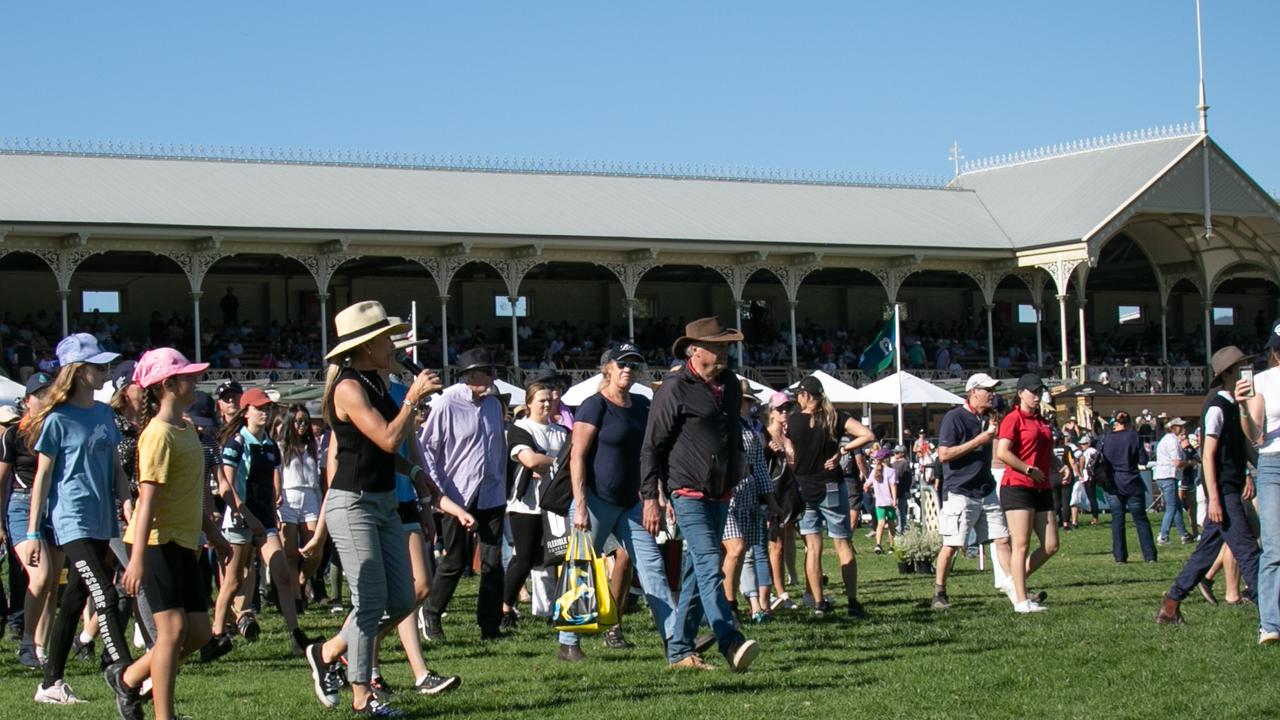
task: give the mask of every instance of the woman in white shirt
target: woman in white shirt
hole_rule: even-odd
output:
[[[510,425],[507,437],[510,457],[514,464],[510,473],[507,509],[507,517],[512,535],[512,555],[505,574],[502,627],[515,628],[520,590],[536,565],[541,565],[543,552],[542,512],[539,506],[539,486],[542,476],[549,471],[568,436],[568,429],[551,421],[553,390],[549,383],[535,382],[526,389],[527,416]]]
[[[1174,525],[1179,530],[1183,545],[1191,542],[1192,536],[1187,530],[1182,516],[1183,510],[1178,493],[1179,477],[1185,462],[1185,456],[1183,448],[1186,422],[1181,418],[1173,418],[1165,423],[1166,434],[1161,438],[1156,447],[1156,461],[1153,472],[1155,482],[1163,497],[1164,503],[1164,513],[1157,542],[1161,545],[1169,544],[1169,532]]]
[[[282,490],[278,497],[278,511],[286,556],[293,570],[300,573],[299,591],[304,600],[307,581],[316,570],[320,560],[319,555],[303,563],[299,549],[305,546],[315,532],[323,495],[318,460],[318,442],[313,433],[310,416],[304,405],[294,403],[285,414],[280,440],[282,455]]]
[[[1235,387],[1235,399],[1246,406],[1240,414],[1244,433],[1257,451],[1256,504],[1260,525],[1262,552],[1259,561],[1257,601],[1260,615],[1259,644],[1272,644],[1280,642],[1280,320],[1273,325],[1265,345],[1268,369],[1256,375],[1251,383],[1243,378]]]

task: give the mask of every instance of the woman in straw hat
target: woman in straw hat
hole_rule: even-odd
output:
[[[393,401],[381,374],[393,363],[395,348],[390,335],[406,331],[405,323],[392,324],[380,302],[362,301],[342,310],[335,319],[337,345],[325,356],[328,363],[322,408],[324,417],[333,429],[337,464],[326,500],[325,519],[352,590],[353,609],[341,633],[326,642],[311,645],[305,650],[318,700],[328,708],[339,704],[339,658],[346,656],[355,712],[388,718],[399,714],[374,697],[370,688],[375,636],[396,626],[414,608],[414,586],[395,493],[396,452],[412,429],[415,406],[442,387],[436,374],[426,370],[416,376],[399,406]],[[411,477],[424,472],[416,466],[410,470]]]

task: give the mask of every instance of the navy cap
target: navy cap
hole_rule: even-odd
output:
[[[612,344],[602,355],[601,360],[602,365],[628,358],[633,358],[637,360],[643,361],[644,357],[638,346],[631,343]]]
[[[31,375],[27,381],[25,387],[25,395],[29,396],[38,392],[50,386],[54,382],[54,378],[51,374],[41,371]]]
[[[1273,325],[1270,333],[1263,347],[1268,350],[1275,350],[1280,351],[1280,320],[1277,320]]]
[[[1045,388],[1045,384],[1039,375],[1034,373],[1026,373],[1019,378],[1016,387],[1017,391],[1030,390],[1040,394]]]

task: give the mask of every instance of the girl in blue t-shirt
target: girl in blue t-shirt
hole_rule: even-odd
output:
[[[37,468],[33,483],[28,527],[17,552],[32,566],[40,564],[42,552],[60,549],[72,571],[52,628],[43,678],[33,698],[39,703],[72,704],[80,702],[63,679],[67,658],[75,637],[78,620],[87,600],[92,597],[108,665],[106,676],[121,703],[136,703],[136,694],[130,695],[118,678],[131,661],[114,585],[114,557],[108,542],[120,534],[117,503],[124,503],[126,515],[132,512],[128,483],[116,450],[121,439],[111,407],[93,399],[93,393],[104,385],[110,364],[119,354],[102,352],[93,336],[81,333],[64,338],[55,349],[61,366],[40,410],[24,422],[21,433],[37,454]],[[46,504],[53,537],[43,535]]]

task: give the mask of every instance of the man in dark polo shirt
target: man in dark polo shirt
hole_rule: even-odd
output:
[[[997,562],[1005,569],[1009,567],[1010,549],[1009,534],[999,500],[995,492],[996,485],[991,469],[993,446],[996,430],[992,407],[995,387],[1000,383],[985,373],[976,373],[966,381],[966,404],[952,409],[944,417],[939,430],[938,453],[943,464],[942,483],[943,501],[938,521],[942,544],[936,563],[936,582],[932,605],[935,610],[945,610],[951,607],[946,591],[946,582],[954,554],[968,546],[970,530],[976,531],[978,544],[995,541]]]
[[[1239,377],[1239,369],[1249,360],[1236,346],[1227,346],[1215,352],[1211,362],[1215,377],[1202,416],[1203,440],[1201,450],[1207,510],[1206,519],[1199,543],[1163,600],[1156,616],[1156,624],[1182,624],[1180,603],[1203,579],[1217,557],[1224,542],[1232,549],[1247,587],[1246,598],[1256,604],[1259,555],[1257,540],[1250,527],[1244,506],[1255,494],[1254,481],[1245,474],[1252,450],[1241,427],[1239,406],[1231,393]]]

